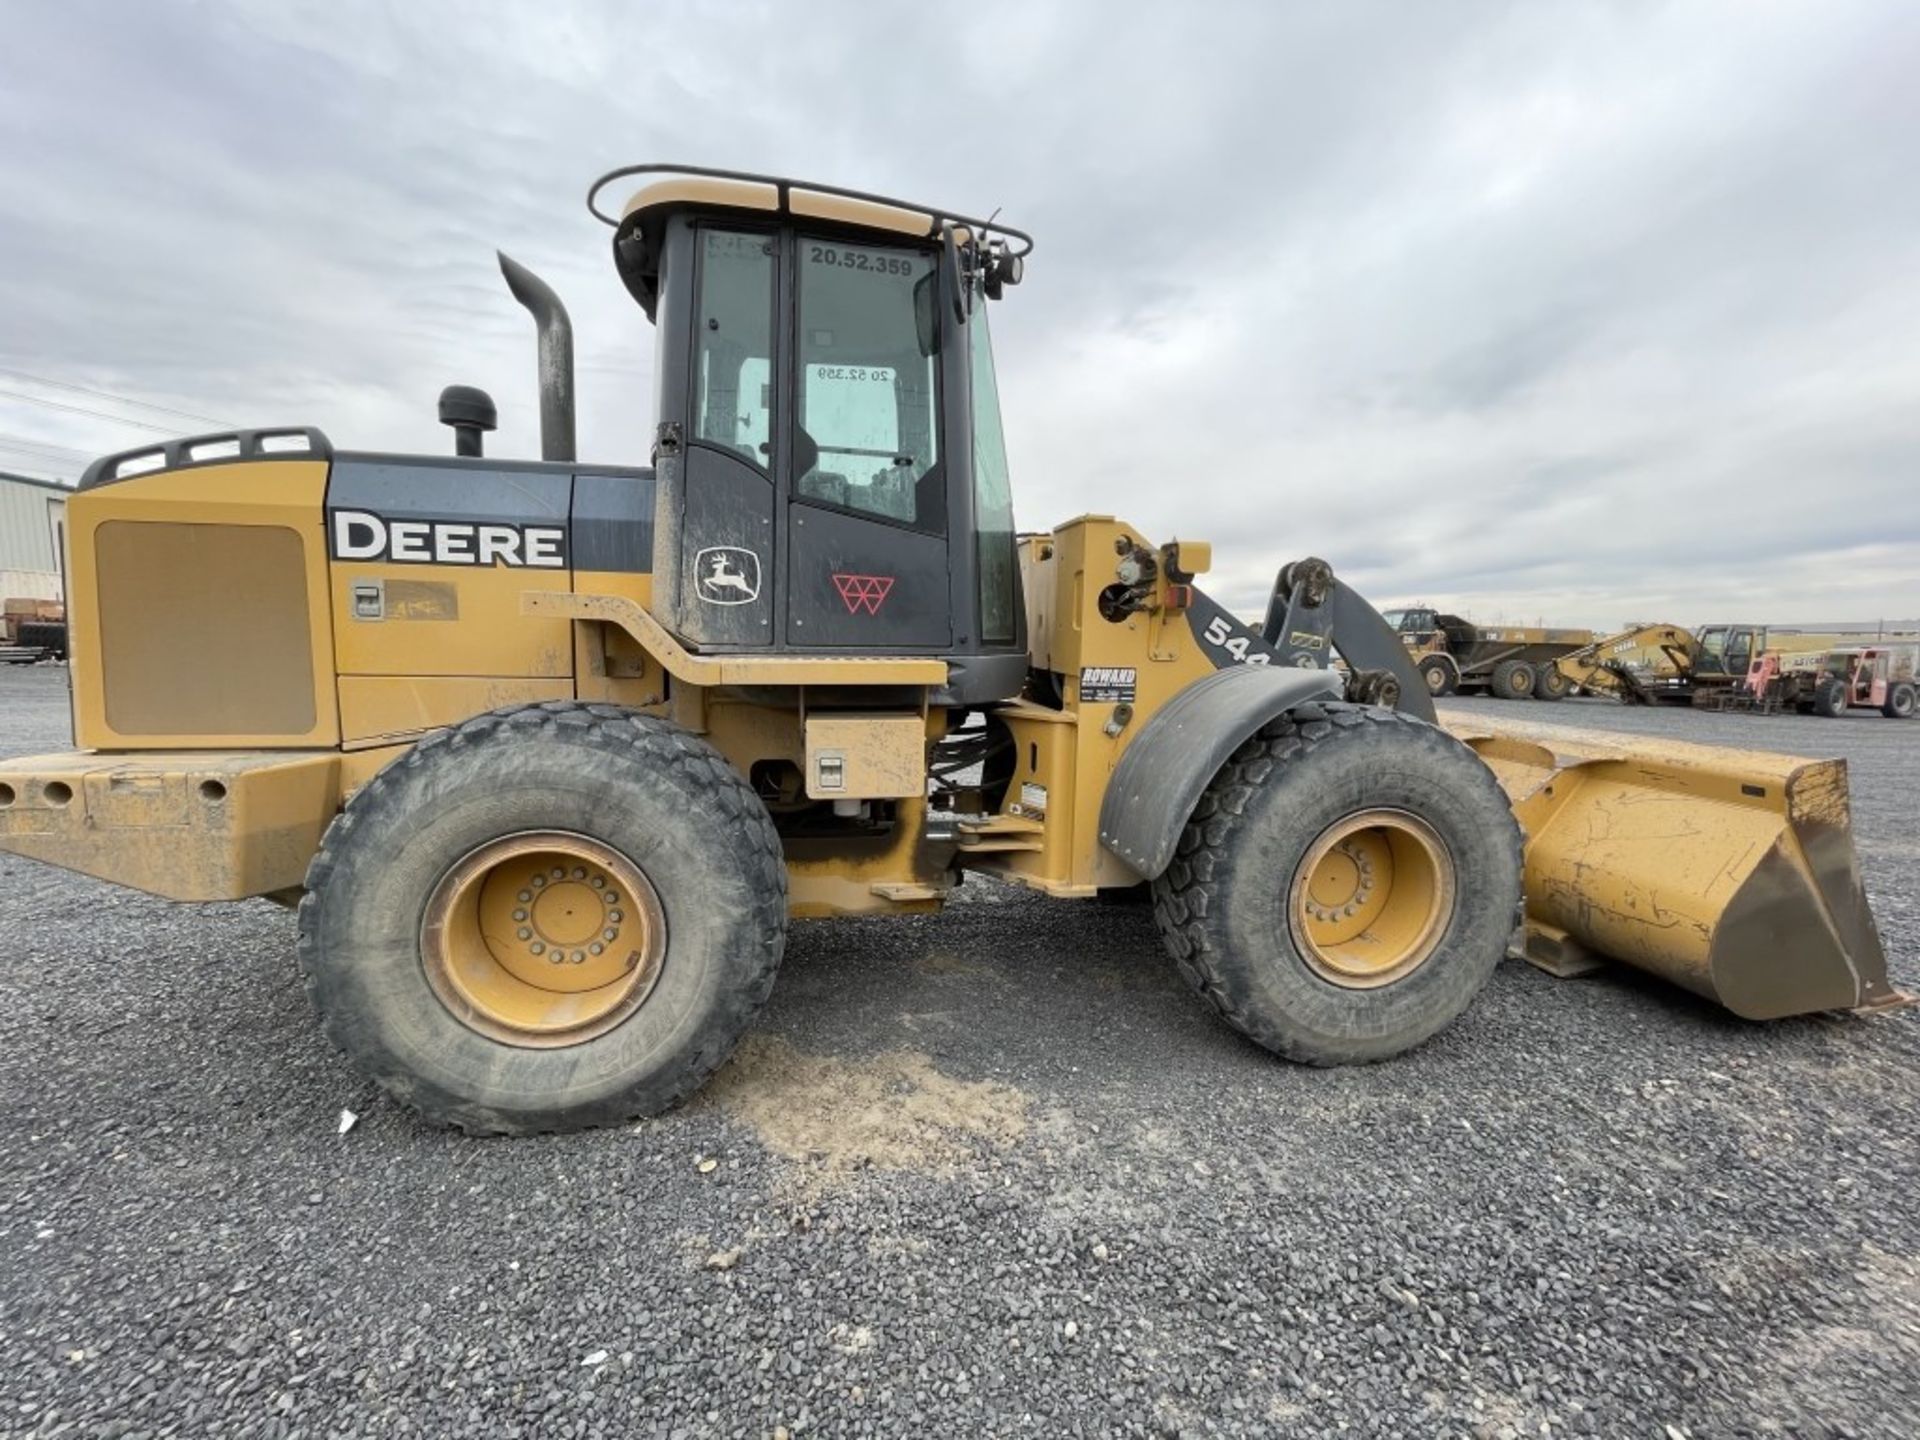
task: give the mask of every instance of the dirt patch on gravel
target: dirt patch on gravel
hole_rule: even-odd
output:
[[[1871,1377],[1893,1369],[1907,1370],[1920,1360],[1920,1258],[1884,1250],[1870,1243],[1863,1245],[1854,1274],[1870,1304],[1871,1326],[1822,1323],[1793,1330],[1769,1355],[1762,1373],[1769,1378],[1760,1390],[1771,1414],[1793,1414],[1793,1402],[1820,1379],[1834,1374]]]
[[[774,1036],[749,1036],[709,1088],[715,1102],[752,1127],[769,1149],[782,1156],[809,1165],[822,1178],[839,1178],[863,1168],[946,1172],[984,1147],[1011,1146],[1025,1134],[1027,1099],[1019,1090],[993,1082],[967,1082],[945,1076],[921,1051],[893,1050],[865,1059],[809,1054]]]

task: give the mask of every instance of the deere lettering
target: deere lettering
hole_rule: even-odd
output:
[[[390,519],[365,511],[343,509],[332,512],[329,534],[332,558],[338,560],[474,566],[564,569],[567,565],[565,527],[492,522]]]

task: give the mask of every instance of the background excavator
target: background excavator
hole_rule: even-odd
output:
[[[1459,1015],[1512,947],[1565,974],[1611,959],[1653,970],[1750,1018],[1896,1003],[1852,848],[1844,764],[1461,720],[1444,729],[1396,631],[1318,558],[1283,566],[1260,625],[1243,624],[1200,589],[1210,547],[1095,514],[1017,536],[986,312],[1021,281],[1032,242],[1022,231],[930,206],[773,177],[650,164],[612,172],[590,192],[621,279],[657,333],[655,420],[649,465],[590,463],[575,456],[569,323],[553,291],[503,256],[507,282],[539,327],[542,460],[486,456],[492,401],[463,386],[441,396],[455,454],[435,457],[341,450],[311,427],[233,431],[105,457],[90,468],[67,509],[75,752],[0,762],[0,848],[184,901],[267,897],[297,908],[297,950],[326,1032],[365,1072],[428,1119],[486,1133],[565,1129],[655,1112],[692,1092],[725,1059],[772,989],[791,918],[932,911],[969,872],[1070,900],[1149,885],[1157,924],[1179,972],[1222,1018],[1277,1054],[1320,1065],[1384,1059],[1422,1041]],[[620,179],[641,184],[617,211],[598,201]]]

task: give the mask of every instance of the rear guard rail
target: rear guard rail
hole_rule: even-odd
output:
[[[1624,962],[1669,980],[1752,1020],[1832,1010],[1880,1008],[1914,1001],[1890,984],[1884,951],[1867,902],[1852,838],[1845,763],[1508,721],[1442,710],[1442,724],[1474,749],[1497,775],[1524,830],[1527,957],[1562,974],[1597,956]]]

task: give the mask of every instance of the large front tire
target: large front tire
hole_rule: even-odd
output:
[[[1418,668],[1430,694],[1437,698],[1452,695],[1458,687],[1458,673],[1456,667],[1446,656],[1430,655],[1420,660]]]
[[[763,804],[716,750],[670,723],[616,707],[559,702],[489,713],[424,739],[355,794],[326,833],[299,910],[299,947],[311,995],[330,1039],[373,1080],[428,1120],[480,1134],[573,1130],[658,1113],[692,1093],[725,1059],[770,992],[786,940],[786,872],[779,839]]]
[[[1521,836],[1496,779],[1469,749],[1434,726],[1379,708],[1328,704],[1276,720],[1239,748],[1198,803],[1168,870],[1154,882],[1156,919],[1181,974],[1229,1023],[1272,1052],[1317,1066],[1384,1060],[1421,1043],[1453,1021],[1480,991],[1507,951],[1521,905]]]

